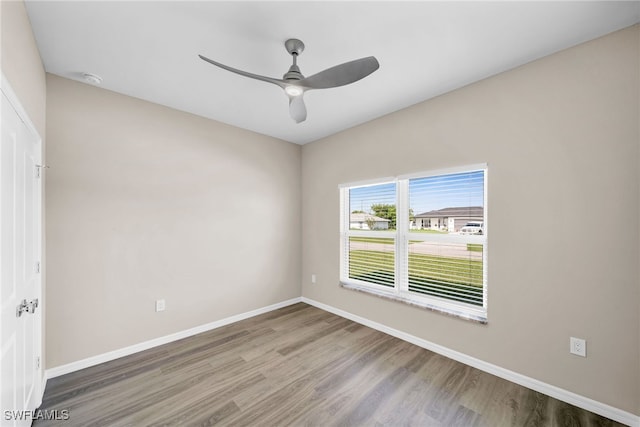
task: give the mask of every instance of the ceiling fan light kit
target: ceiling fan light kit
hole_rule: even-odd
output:
[[[307,113],[303,98],[304,92],[316,89],[325,89],[347,85],[355,82],[369,75],[379,68],[379,64],[376,58],[371,56],[344,63],[330,68],[305,78],[302,74],[297,64],[297,58],[304,50],[305,46],[303,42],[297,39],[288,39],[285,43],[286,50],[293,57],[293,63],[282,79],[276,79],[247,72],[230,67],[212,60],[199,54],[201,59],[213,65],[240,75],[274,84],[282,88],[289,99],[289,105],[290,115],[296,123],[300,123],[306,119]]]
[[[297,86],[293,85],[288,85],[290,86],[286,86],[284,90],[288,94],[286,95],[295,96],[299,96],[303,94],[304,90],[301,88]]]

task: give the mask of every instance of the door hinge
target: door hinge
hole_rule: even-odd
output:
[[[37,357],[36,358],[36,369],[40,369],[41,360],[39,356]]]
[[[37,263],[36,261],[35,268],[35,272],[39,274],[41,269],[41,266],[39,260]]]

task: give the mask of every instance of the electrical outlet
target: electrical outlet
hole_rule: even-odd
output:
[[[155,308],[156,312],[160,312],[165,310],[165,300],[163,299],[158,299],[160,300],[156,300]]]
[[[578,338],[572,337],[570,337],[570,353],[574,354],[579,356],[586,357],[586,340]]]
[[[317,275],[313,274],[311,276],[311,282],[312,284],[316,284],[316,276]]]

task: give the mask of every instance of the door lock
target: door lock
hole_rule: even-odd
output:
[[[39,304],[39,300],[37,298],[33,300],[28,302],[24,298],[21,303],[17,306],[16,311],[16,316],[19,317],[25,312],[30,313],[35,313],[35,311]]]

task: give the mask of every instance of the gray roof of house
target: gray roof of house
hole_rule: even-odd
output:
[[[364,213],[351,213],[350,216],[350,222],[365,222],[368,220],[372,220],[378,222],[390,222],[390,220],[373,215]]]
[[[434,218],[445,217],[482,218],[484,213],[483,207],[474,206],[472,207],[450,207],[437,210],[433,210],[415,215],[416,218]]]

